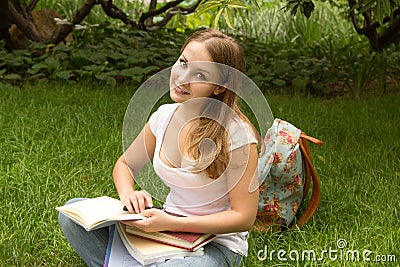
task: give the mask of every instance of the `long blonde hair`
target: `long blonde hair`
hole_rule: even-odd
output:
[[[221,123],[211,119],[203,117],[199,119],[199,124],[191,129],[186,145],[188,155],[195,159],[199,159],[200,155],[199,147],[202,140],[209,138],[216,144],[216,150],[215,159],[205,170],[206,174],[211,178],[216,179],[224,172],[228,165],[230,158],[230,154],[228,142],[229,138],[228,132]],[[241,72],[245,72],[245,61],[243,48],[234,38],[230,37],[215,29],[207,29],[196,32],[188,38],[183,46],[181,52],[191,41],[196,41],[204,44],[213,61],[236,69]],[[240,109],[237,103],[238,95],[228,88],[221,93],[212,97],[221,101],[233,110],[239,117],[243,121],[249,124],[252,128],[255,136],[261,144],[261,137],[249,120]],[[213,109],[212,104],[205,108]],[[223,75],[228,79],[228,74]],[[230,120],[226,116],[224,120]]]

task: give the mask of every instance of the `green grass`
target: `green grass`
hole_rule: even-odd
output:
[[[267,261],[259,262],[255,253],[267,244],[269,250],[284,250],[288,253],[292,250],[315,250],[318,258],[323,249],[337,249],[336,242],[340,239],[346,239],[348,246],[342,251],[358,250],[361,254],[363,250],[372,250],[374,254],[396,255],[397,263],[392,265],[385,262],[383,266],[397,266],[400,259],[400,237],[398,208],[400,203],[398,196],[400,172],[400,143],[398,142],[400,117],[400,94],[356,100],[346,99],[323,100],[310,98],[270,97],[269,102],[276,116],[292,122],[307,133],[324,141],[323,147],[311,146],[314,162],[320,177],[322,190],[320,207],[312,220],[300,230],[280,234],[266,234],[253,233],[253,237],[250,241],[251,253],[246,262],[249,266],[263,266]],[[307,262],[277,261],[276,252],[271,265],[282,266],[303,266],[309,264],[313,266],[368,266],[367,262],[333,261],[326,255],[323,261]],[[369,265],[376,266],[375,262]]]
[[[0,172],[2,200],[0,222],[1,233],[0,266],[83,266],[82,262],[69,246],[59,227],[55,207],[74,197],[91,197],[103,195],[117,196],[112,182],[111,173],[115,161],[122,152],[121,132],[124,113],[134,89],[124,86],[114,89],[96,88],[92,85],[60,84],[42,84],[20,88],[0,88]],[[340,238],[347,240],[347,249],[363,251],[367,249],[376,254],[395,255],[398,263],[386,263],[381,266],[398,266],[400,259],[399,187],[400,169],[400,129],[400,94],[357,99],[339,99],[325,100],[293,96],[267,96],[275,116],[289,121],[311,135],[325,141],[323,148],[311,146],[315,165],[321,178],[322,194],[320,207],[311,221],[301,229],[280,234],[251,232],[249,257],[244,261],[246,266],[367,266],[366,262],[332,260],[326,255],[323,261],[278,261],[276,252],[271,260],[260,261],[256,254],[267,246],[269,251],[314,250],[319,254],[324,249],[336,249],[336,243]]]

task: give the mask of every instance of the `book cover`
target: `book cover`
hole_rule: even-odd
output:
[[[113,224],[118,221],[125,220],[138,220],[146,218],[139,214],[132,214],[127,211],[123,211],[123,206],[119,200],[105,196],[94,198],[80,201],[58,207],[56,209],[83,227],[88,231],[96,229],[107,226]]]
[[[131,234],[144,238],[158,242],[163,243],[185,249],[192,251],[194,251],[200,248],[215,238],[214,234],[195,233],[185,232],[173,232],[169,231],[157,232],[146,232],[137,228],[131,226],[127,226],[126,231]]]

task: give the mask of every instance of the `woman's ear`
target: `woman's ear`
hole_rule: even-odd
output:
[[[214,90],[214,95],[218,95],[224,92],[225,90],[225,88],[221,86],[217,86]]]

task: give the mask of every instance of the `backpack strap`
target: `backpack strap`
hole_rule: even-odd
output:
[[[323,142],[313,137],[309,136],[302,132],[299,141],[300,148],[302,153],[304,169],[305,171],[305,179],[303,199],[307,196],[311,182],[312,182],[313,187],[311,196],[306,208],[299,218],[296,225],[293,226],[292,229],[294,228],[303,226],[314,214],[316,211],[320,201],[320,183],[316,172],[311,159],[310,148],[309,150],[308,141],[309,141],[319,146],[323,145]]]

